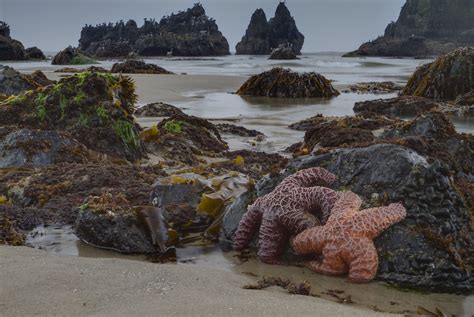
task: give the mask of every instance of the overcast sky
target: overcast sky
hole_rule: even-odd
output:
[[[121,20],[135,19],[140,27],[144,17],[160,19],[164,15],[191,7],[196,0],[0,0],[0,19],[10,24],[12,37],[24,43],[25,47],[37,46],[45,51],[57,51],[69,45],[77,46],[82,26],[86,24],[93,24]],[[396,19],[405,0],[287,0],[287,5],[295,18],[299,29],[307,37],[302,51],[308,52],[327,51],[347,51],[355,49],[363,42],[373,39],[382,34],[387,24]],[[268,19],[273,16],[279,0],[201,0],[208,15],[215,18],[220,29],[229,41],[231,51],[235,51],[235,46],[244,33],[254,10],[261,7],[265,10]]]

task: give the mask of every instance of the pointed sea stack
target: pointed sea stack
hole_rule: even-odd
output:
[[[458,47],[474,45],[474,0],[407,0],[402,9],[398,20],[389,24],[386,29],[384,35],[373,41],[365,43],[356,51],[346,54],[345,57],[360,56],[401,56],[410,57],[442,55]]]
[[[98,57],[125,57],[129,55],[152,56],[164,56],[168,55],[179,56],[212,56],[229,55],[229,45],[226,39],[219,30],[215,20],[207,16],[202,5],[198,3],[188,10],[162,18],[159,22],[146,19],[142,26],[138,27],[135,21],[129,20],[126,24],[122,21],[115,24],[103,24],[95,26],[88,25],[82,29],[79,44],[79,49],[88,55]]]
[[[276,10],[274,17],[267,22],[265,12],[261,9],[257,9],[252,16],[251,20],[245,35],[236,47],[236,54],[269,55],[273,50],[283,45],[291,48],[294,53],[299,55],[303,46],[304,40],[304,36],[299,32],[294,19],[284,2],[280,2]]]

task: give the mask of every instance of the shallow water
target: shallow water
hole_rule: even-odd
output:
[[[424,294],[397,290],[381,282],[374,282],[363,285],[347,283],[344,278],[330,277],[314,273],[304,268],[292,266],[275,266],[263,264],[253,257],[243,262],[239,258],[235,252],[223,253],[218,246],[212,244],[204,246],[190,246],[176,250],[178,260],[176,265],[194,265],[253,276],[256,281],[264,276],[271,276],[287,278],[296,284],[307,280],[311,285],[311,295],[329,300],[372,310],[397,313],[415,313],[418,307],[422,307],[431,311],[438,309],[447,315],[468,316],[474,312],[474,295],[468,296],[462,296],[446,294]],[[97,249],[83,243],[75,236],[71,226],[39,226],[27,238],[27,245],[58,255],[104,258],[116,258],[140,261],[146,261],[145,256],[128,256],[109,251]]]

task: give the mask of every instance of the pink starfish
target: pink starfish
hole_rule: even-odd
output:
[[[328,186],[334,182],[336,178],[333,174],[322,168],[310,168],[296,173],[286,178],[270,193],[257,199],[249,208],[240,223],[234,237],[234,250],[240,250],[246,247],[251,241],[255,233],[259,228],[258,256],[263,262],[273,264],[279,263],[279,258],[284,251],[288,244],[290,236],[295,235],[306,229],[321,224],[315,215],[320,215],[323,223],[325,223],[334,204],[338,198],[338,193],[330,188],[315,186],[320,185]]]
[[[375,277],[378,267],[378,256],[377,251],[373,243],[373,239],[390,226],[406,218],[406,209],[400,204],[391,204],[386,207],[371,208],[360,211],[361,203],[360,197],[352,192],[345,192],[340,194],[340,198],[335,204],[326,225],[308,229],[297,235],[293,240],[291,244],[296,253],[301,255],[314,253],[323,255],[323,261],[311,261],[304,263],[308,268],[317,272],[330,275],[342,275],[348,272],[350,282],[363,283],[369,282]]]

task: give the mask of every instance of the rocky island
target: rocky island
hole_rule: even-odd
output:
[[[236,45],[236,54],[261,55],[267,55],[271,54],[273,50],[278,48],[282,45],[291,48],[294,54],[300,55],[304,42],[304,36],[298,30],[295,20],[286,6],[284,2],[280,2],[275,12],[275,16],[268,21],[263,9],[257,9],[252,16],[250,23],[244,36],[240,42]]]
[[[143,56],[212,56],[229,55],[229,45],[226,39],[219,30],[215,20],[207,16],[202,4],[195,4],[192,8],[163,18],[158,22],[153,19],[146,20],[140,28],[133,19],[126,22],[121,21],[115,24],[87,25],[82,29],[78,47],[84,54],[101,58],[112,57],[125,57],[133,54]]]
[[[424,1],[414,0],[407,0],[401,11],[398,20],[388,25],[383,36],[364,44],[356,51],[346,54],[346,56],[404,56],[409,57],[441,55],[461,46],[474,45],[474,2],[467,0],[428,0]]]

